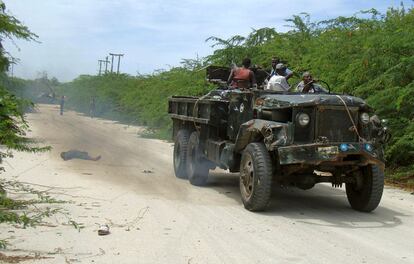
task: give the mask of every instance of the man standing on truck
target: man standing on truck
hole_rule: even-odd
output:
[[[279,74],[277,70],[276,71],[276,66],[280,64],[281,64],[281,62],[279,58],[275,57],[273,57],[271,63],[272,67],[272,71],[271,71],[269,79],[273,76],[275,75],[279,75],[285,77],[286,79],[286,81],[291,77],[293,76],[293,71],[292,71],[286,67],[285,67],[283,71],[279,71]]]
[[[285,72],[286,68],[282,63],[280,63],[276,65],[275,70],[275,74],[272,76],[270,78],[265,89],[268,90],[285,92],[289,91],[290,87],[287,81],[287,78],[282,74]]]
[[[232,89],[248,89],[252,87],[255,88],[257,87],[257,84],[254,72],[251,70],[249,68],[251,64],[251,60],[248,58],[244,58],[242,64],[243,66],[239,68],[233,68],[230,73],[227,83],[227,84],[231,86]]]

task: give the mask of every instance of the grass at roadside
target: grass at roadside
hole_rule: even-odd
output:
[[[390,185],[405,189],[409,191],[414,191],[414,164],[406,167],[396,168],[391,168],[387,169],[386,174],[386,183]]]

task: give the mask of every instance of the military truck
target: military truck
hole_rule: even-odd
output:
[[[364,212],[370,212],[378,206],[382,196],[384,184],[384,145],[389,138],[389,133],[370,107],[362,99],[352,96],[332,93],[326,94],[303,94],[291,92],[285,93],[258,89],[240,90],[230,90],[224,85],[202,97],[180,96],[172,96],[169,100],[168,112],[173,122],[174,155],[173,160],[176,177],[189,180],[191,184],[201,186],[207,183],[209,171],[218,167],[233,172],[240,172],[239,182],[242,202],[245,208],[251,211],[265,210],[270,200],[272,185],[293,186],[303,189],[310,189],[318,183],[331,183],[333,187],[339,187],[345,184],[348,201],[353,209]],[[217,67],[209,67],[207,71],[208,80],[222,84],[229,74]],[[264,83],[262,77],[259,83]],[[256,72],[260,76],[264,75]]]

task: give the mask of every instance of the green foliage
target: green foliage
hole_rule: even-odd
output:
[[[0,251],[2,249],[6,249],[6,248],[8,244],[9,243],[5,240],[0,239]]]
[[[159,132],[159,130],[169,130],[171,122],[166,114],[167,110],[167,98],[173,95],[183,94],[192,95],[202,95],[212,88],[204,80],[204,71],[196,70],[190,70],[183,67],[179,67],[152,75],[132,77],[125,75],[108,74],[101,76],[80,76],[71,83],[63,84],[57,91],[59,94],[67,96],[67,100],[66,105],[86,113],[90,112],[92,98],[95,98],[95,114],[100,116],[113,117],[116,115],[123,121],[145,125],[155,129],[158,135],[167,135],[167,132]],[[194,68],[194,63],[191,61],[191,68]]]
[[[251,56],[254,63],[261,65],[268,66],[272,56],[277,56],[289,63],[289,67],[294,69],[297,75],[291,83],[299,82],[298,75],[306,70],[311,70],[315,76],[330,83],[334,91],[352,94],[365,98],[369,104],[376,109],[376,113],[382,118],[388,119],[393,136],[386,153],[390,166],[410,165],[414,159],[414,51],[414,10],[402,7],[398,9],[389,9],[384,16],[374,9],[363,11],[358,15],[350,17],[340,17],[326,21],[312,22],[308,14],[304,13],[286,20],[290,25],[291,30],[286,33],[275,33],[272,38],[255,45],[258,51]],[[229,41],[213,38],[216,43],[224,47],[209,57],[211,63],[225,64],[229,54],[234,54],[235,45],[228,45]],[[248,38],[237,44],[237,54],[248,54],[251,49]]]
[[[413,191],[414,189],[414,164],[411,164],[411,165],[399,167],[400,168],[388,168],[387,175],[389,175],[387,181],[389,183],[402,187],[411,191]]]
[[[302,13],[286,20],[290,29],[287,33],[281,33],[271,28],[254,29],[248,36],[236,35],[227,39],[213,36],[207,39],[215,49],[213,54],[202,59],[191,60],[183,60],[183,66],[151,75],[134,77],[124,75],[82,76],[70,83],[61,86],[61,92],[69,96],[68,103],[88,113],[90,97],[97,96],[97,111],[101,114],[112,112],[119,112],[127,116],[130,121],[157,129],[162,129],[162,135],[172,126],[167,114],[167,98],[172,95],[200,95],[212,88],[204,83],[204,72],[198,69],[210,64],[228,66],[233,63],[240,63],[246,55],[252,59],[253,64],[260,65],[265,68],[270,68],[270,59],[275,56],[279,58],[295,71],[295,76],[289,80],[293,86],[300,81],[301,72],[310,70],[316,78],[327,81],[335,92],[352,94],[365,98],[380,117],[388,119],[393,137],[385,154],[391,167],[408,166],[414,159],[414,34],[414,10],[402,7],[396,9],[392,8],[385,14],[381,14],[373,8],[350,17],[343,17],[322,21],[312,21],[309,14]]]
[[[22,107],[27,102],[18,100],[16,97],[0,86],[0,144],[12,149],[23,151],[35,152],[48,150],[48,147],[35,147],[31,145],[35,142],[31,139],[26,137],[25,132],[28,128],[27,124],[23,116]],[[0,152],[0,157],[8,156],[8,153]]]
[[[38,36],[33,33],[16,18],[15,17],[3,12],[0,12],[0,48],[1,46],[0,53],[0,72],[3,72],[7,70],[10,63],[10,59],[5,56],[6,54],[2,47],[1,42],[2,39],[11,39],[16,38],[28,40],[35,40]]]
[[[47,73],[43,72],[44,73],[39,74],[39,77],[33,80],[25,80],[20,78],[14,77],[12,78],[3,73],[2,75],[0,72],[0,85],[6,88],[8,92],[16,96],[23,110],[26,110],[34,105],[30,102],[37,103],[54,103],[58,102],[55,90],[61,83],[55,78],[48,78]]]
[[[61,212],[61,208],[52,208],[43,206],[41,207],[37,205],[41,204],[45,205],[65,203],[65,201],[53,199],[47,191],[41,191],[32,187],[28,184],[24,184],[16,181],[8,181],[0,178],[0,224],[4,223],[8,223],[21,226],[23,228],[35,226],[42,223],[43,219],[59,213],[67,217],[67,213]],[[7,193],[12,193],[17,196],[22,197],[22,195],[28,198],[18,200],[7,197]],[[0,249],[7,247],[7,241],[3,240],[0,240]],[[73,220],[69,219],[70,221],[74,222]]]
[[[24,85],[25,81],[15,78],[9,78],[5,73],[10,64],[9,54],[4,50],[0,41],[0,145],[2,149],[0,152],[0,164],[3,158],[12,156],[10,150],[35,152],[48,150],[48,147],[38,147],[33,145],[34,141],[26,136],[26,132],[28,128],[27,122],[24,118],[24,110],[33,104],[17,97],[18,91]],[[30,212],[25,210],[28,206],[41,202],[52,202],[49,197],[22,186],[17,183],[10,183],[0,178],[0,223],[9,223],[20,224],[24,227],[28,226],[32,226],[40,222],[43,217],[47,217],[56,212],[56,209],[53,210],[49,208]],[[3,12],[0,12],[0,40],[7,38],[18,38],[28,40],[34,40],[37,36],[31,32],[14,17]],[[37,194],[40,199],[27,201],[10,199],[6,195],[6,191],[10,191],[10,188],[15,191],[32,191],[32,194]],[[5,248],[8,243],[4,240],[0,240],[0,248]],[[0,171],[4,169],[0,165]]]
[[[10,63],[9,58],[6,57],[7,53],[1,46],[0,51],[0,145],[6,146],[9,149],[13,149],[21,151],[29,151],[34,152],[47,150],[50,148],[40,148],[32,145],[33,140],[27,138],[25,132],[28,128],[27,124],[24,118],[24,108],[31,104],[29,102],[18,98],[12,94],[13,88],[21,86],[22,81],[17,79],[7,77],[4,72],[6,71]],[[6,38],[18,38],[28,40],[34,40],[37,36],[28,30],[28,28],[22,24],[14,17],[0,11],[0,40]],[[0,151],[0,162],[2,157],[10,156],[10,152]]]
[[[23,228],[39,224],[44,217],[48,217],[59,212],[59,209],[52,209],[48,207],[44,209],[40,209],[32,206],[36,204],[49,203],[62,203],[62,201],[51,199],[49,195],[45,192],[41,192],[20,183],[1,180],[0,184],[5,190],[17,193],[22,193],[36,195],[37,199],[23,200],[17,200],[6,197],[6,192],[0,194],[0,224],[4,222],[22,225]],[[31,206],[34,210],[29,210]]]

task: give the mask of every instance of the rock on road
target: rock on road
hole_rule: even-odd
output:
[[[262,213],[253,213],[244,209],[240,199],[237,175],[216,171],[210,172],[208,187],[192,187],[188,181],[175,178],[172,165],[173,143],[138,137],[139,127],[128,126],[101,119],[94,119],[69,111],[60,116],[56,105],[39,105],[39,111],[28,115],[32,136],[53,147],[52,151],[40,154],[18,153],[5,163],[6,173],[2,173],[2,177],[54,187],[50,192],[56,197],[72,202],[58,205],[69,214],[65,216],[59,214],[45,220],[52,224],[25,229],[16,229],[8,225],[0,224],[0,239],[8,238],[10,245],[5,254],[37,254],[46,258],[29,261],[24,263],[224,263],[395,263],[414,263],[414,194],[387,187],[380,205],[373,213],[362,213],[354,211],[349,206],[343,189],[334,189],[327,185],[319,185],[308,191],[275,188],[269,209]],[[90,155],[102,155],[100,161],[73,160],[63,161],[58,154],[71,149],[88,151]],[[109,224],[111,233],[106,236],[97,236],[98,224]],[[70,217],[83,227],[80,231],[65,223]]]

